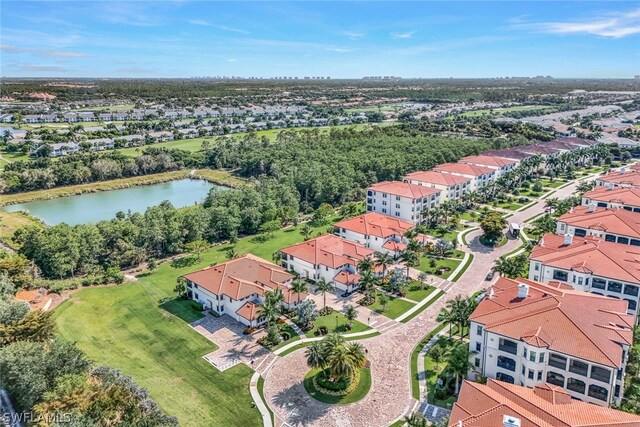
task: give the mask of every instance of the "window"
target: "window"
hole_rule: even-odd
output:
[[[604,279],[598,278],[593,278],[592,283],[592,287],[598,289],[602,289],[602,290],[606,289],[606,282]]]
[[[620,293],[622,290],[622,283],[613,281],[609,281],[608,283],[607,290],[611,292],[615,292]]]
[[[566,366],[567,358],[558,354],[552,353],[550,353],[549,364],[549,365],[559,369],[566,370]]]
[[[615,235],[607,234],[605,236],[605,241],[610,242],[616,242],[616,237]]]
[[[541,266],[537,263],[535,263],[534,266],[535,271],[539,271],[539,267]]]
[[[395,198],[398,202],[399,201],[401,200],[400,196],[396,195]]]
[[[631,245],[636,246],[640,246],[640,240],[636,239],[631,239],[630,242]]]
[[[387,212],[386,208],[382,208],[382,213],[387,213]]]
[[[516,367],[516,361],[508,357],[502,356],[498,356],[497,366],[504,369],[514,372]]]
[[[586,389],[586,385],[583,381],[573,378],[569,378],[567,381],[567,389],[576,392],[583,394],[584,394]]]
[[[625,295],[638,296],[638,287],[633,285],[628,285],[628,284],[624,286],[624,293]]]
[[[555,385],[562,387],[564,387],[564,376],[560,374],[551,371],[547,373],[547,383]]]
[[[400,208],[400,204],[397,203],[395,206],[398,210]]]
[[[195,299],[198,300],[199,300],[199,296],[196,292],[195,294]]]
[[[610,382],[610,379],[611,371],[607,369],[595,366],[592,366],[591,371],[590,377],[593,379],[603,382],[608,383]]]
[[[578,360],[572,359],[570,362],[569,367],[569,371],[580,375],[587,376],[588,372],[588,364],[585,363]]]
[[[512,376],[505,374],[501,372],[497,372],[496,377],[496,379],[502,381],[513,384],[515,383],[514,379]]]
[[[480,352],[481,350],[481,344],[480,342],[476,342],[476,352]]]
[[[637,302],[634,300],[626,299],[624,300],[628,302],[628,310],[635,311],[637,308]]]
[[[574,236],[585,237],[586,235],[586,230],[582,229],[576,228],[574,234],[576,235]]]
[[[614,395],[615,397],[619,397],[620,395],[620,385],[616,385],[615,388]]]
[[[477,335],[482,336],[483,331],[483,327],[480,325],[478,325],[476,329],[476,331]]]
[[[578,277],[578,285],[581,285],[579,286],[583,285],[583,277]]]
[[[590,385],[589,388],[588,395],[591,397],[598,399],[598,400],[607,401],[608,396],[608,392],[606,388],[596,385]]]
[[[533,362],[537,361],[536,360],[536,352],[532,351],[531,351],[529,356],[529,360]]]
[[[511,354],[517,354],[517,343],[506,339],[500,338],[499,343],[499,350],[510,353]]]
[[[480,367],[480,358],[475,358],[474,363],[475,367]]]
[[[624,244],[629,244],[629,239],[626,237],[618,237],[617,242],[617,243]]]
[[[540,353],[539,358],[539,363],[543,363],[545,359],[545,353]]]
[[[538,371],[537,378],[538,381],[541,381],[542,379],[542,377],[543,371]]]
[[[523,356],[526,360],[527,356],[527,348],[524,348],[523,351]]]
[[[553,273],[553,279],[555,280],[562,281],[566,282],[568,279],[568,273],[564,271],[558,270],[554,270]]]
[[[530,370],[528,372],[528,378],[532,380],[533,380],[534,376],[534,371]]]
[[[603,202],[598,202],[597,205],[599,207],[607,207],[607,203]]]

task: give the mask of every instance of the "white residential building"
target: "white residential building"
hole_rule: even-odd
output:
[[[377,252],[381,252],[390,254],[394,256],[398,256],[400,251],[406,248],[407,240],[404,236],[407,231],[413,229],[414,225],[412,223],[388,216],[372,212],[349,219],[338,222],[334,224],[336,234],[342,238],[358,243]]]
[[[495,170],[498,177],[503,174],[517,167],[519,163],[517,160],[488,155],[480,155],[476,156],[470,156],[464,157],[459,160],[459,163],[464,163],[483,167]]]
[[[416,224],[421,223],[425,218],[422,211],[433,208],[440,204],[441,200],[441,190],[429,187],[397,181],[384,181],[375,184],[367,188],[367,195],[366,204],[367,212],[375,212],[394,217]]]
[[[476,190],[488,184],[496,179],[496,170],[485,167],[473,165],[474,164],[458,163],[446,163],[435,167],[434,171],[465,177],[471,179],[471,190]]]
[[[433,188],[441,190],[441,202],[448,200],[455,200],[459,199],[467,192],[471,190],[471,179],[466,177],[442,172],[430,171],[417,171],[404,176],[403,181],[409,183]]]
[[[603,239],[608,242],[614,242],[627,245],[640,246],[640,215],[624,209],[616,208],[597,207],[596,203],[589,204],[591,205],[574,207],[568,212],[558,218],[556,233],[560,235],[568,234],[579,237],[592,236]]]
[[[515,280],[502,278],[493,285],[470,317],[470,338],[469,345],[473,367],[469,377],[473,380],[480,375],[506,382],[532,388],[545,383],[564,388],[573,398],[603,406],[619,404],[623,395],[625,369],[629,347],[633,341],[634,316],[626,314],[625,302],[572,290],[568,285],[552,286],[524,279]]]
[[[582,205],[586,206],[596,202],[597,207],[612,208],[621,208],[636,213],[640,213],[640,188],[626,187],[601,186],[583,194],[582,199]]]

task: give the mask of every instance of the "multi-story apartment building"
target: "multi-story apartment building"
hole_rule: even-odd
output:
[[[604,426],[627,427],[635,427],[640,425],[640,416],[605,407],[594,405],[574,399],[567,391],[557,386],[546,384],[537,385],[533,388],[529,388],[489,379],[486,384],[464,381],[456,403],[454,405],[449,420],[449,427],[600,427]]]
[[[582,199],[582,205],[588,205],[595,202],[598,207],[613,208],[620,208],[637,213],[640,213],[640,188],[626,187],[627,188],[621,187],[613,188],[613,186],[601,186],[595,188],[592,190],[583,194]]]
[[[628,170],[625,168],[621,168],[620,170],[611,172],[600,176],[595,179],[596,186],[606,186],[610,188],[617,187],[627,187],[640,188],[640,171],[636,170]]]
[[[476,156],[470,156],[464,157],[459,160],[459,163],[465,163],[488,168],[496,171],[498,177],[503,174],[517,167],[519,163],[518,160],[488,155],[480,155]]]
[[[529,279],[547,283],[554,281],[566,282],[575,289],[581,291],[623,300],[628,304],[628,314],[637,314],[640,290],[640,249],[634,246],[608,242],[596,237],[582,237],[563,235],[545,234],[530,255]]]
[[[622,397],[628,350],[633,340],[634,316],[626,314],[626,302],[573,290],[570,286],[559,283],[548,285],[525,279],[500,278],[490,289],[470,317],[470,338],[469,347],[474,368],[469,376],[471,380],[480,375],[529,388],[545,383],[564,388],[573,398],[603,406],[619,404]]]
[[[439,165],[434,168],[434,171],[460,176],[471,179],[471,186],[470,190],[476,190],[488,184],[496,179],[496,170],[481,166],[477,166],[472,164],[460,163],[447,163]]]
[[[603,239],[608,242],[614,242],[627,245],[640,246],[640,215],[623,209],[615,208],[598,207],[594,202],[587,206],[580,206],[573,208],[568,212],[558,218],[556,233],[561,235],[568,234],[580,237],[591,236],[597,237]]]
[[[260,258],[252,255],[246,255],[235,259],[185,275],[188,298],[201,303],[203,307],[220,315],[228,315],[247,326],[254,327],[264,323],[265,319],[259,319],[259,307],[264,301],[265,293],[269,291],[281,290],[284,298],[282,305],[289,308],[296,305],[309,294],[303,293],[298,294],[292,291],[291,284],[294,277],[282,267]]]
[[[326,234],[307,241],[281,249],[281,259],[283,267],[298,274],[302,278],[314,280],[322,279],[333,284],[339,289],[349,292],[353,291],[359,282],[358,266],[359,262],[366,258],[372,258],[375,251],[362,245],[336,236],[332,234]]]
[[[433,208],[441,202],[441,190],[433,188],[397,181],[384,181],[372,185],[367,190],[367,195],[366,204],[367,212],[375,212],[394,217],[416,224],[421,223],[424,219],[423,211]]]
[[[404,176],[403,181],[409,183],[433,188],[441,190],[441,201],[460,199],[464,193],[470,190],[471,186],[471,178],[447,173],[432,171],[417,171]]]
[[[342,238],[358,243],[377,252],[384,252],[392,255],[397,256],[399,251],[405,250],[408,241],[404,236],[407,231],[413,229],[414,225],[406,221],[380,214],[372,212],[339,222],[334,224],[336,234]]]

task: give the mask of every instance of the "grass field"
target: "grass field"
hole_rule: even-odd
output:
[[[160,306],[174,297],[173,290],[178,276],[212,264],[225,261],[227,246],[216,246],[203,253],[201,260],[187,267],[175,268],[168,262],[162,263],[154,273],[133,282],[117,286],[87,288],[75,293],[55,310],[54,315],[61,336],[76,343],[97,363],[120,369],[150,391],[150,395],[169,413],[178,417],[183,426],[211,425],[240,426],[245,427],[262,425],[258,410],[252,408],[248,386],[252,371],[241,364],[221,373],[203,360],[202,356],[214,350],[216,346],[188,327],[182,319],[171,314]],[[297,228],[275,232],[272,238],[264,242],[251,238],[240,239],[235,247],[238,253],[251,253],[270,260],[273,252],[287,245],[304,240]],[[175,313],[188,318],[194,315],[187,307],[180,307]],[[325,230],[326,226],[314,228],[314,234]]]
[[[461,259],[437,258],[432,258],[436,260],[436,266],[431,268],[430,263],[430,258],[421,255],[420,260],[420,265],[415,268],[426,273],[434,275],[441,278],[446,278],[457,268],[461,261]],[[438,274],[438,270],[442,268],[447,268],[449,269]]]
[[[470,117],[475,117],[485,115],[502,115],[506,113],[523,111],[540,110],[546,113],[550,113],[556,111],[556,108],[550,106],[534,105],[527,106],[515,106],[502,108],[488,109],[482,109],[470,111],[467,111],[461,114],[461,116]]]
[[[374,304],[368,306],[369,309],[385,316],[389,318],[394,319],[398,317],[413,307],[416,304],[395,297],[389,296],[387,304],[385,306],[386,310],[383,310],[381,304],[380,305],[379,292],[376,296],[376,300]]]
[[[20,193],[2,195],[0,202],[0,206],[19,203],[25,203],[37,200],[56,198],[96,192],[127,188],[139,185],[147,185],[187,178],[190,174],[191,170],[185,169],[183,170],[166,172],[154,174],[82,184]],[[202,179],[221,185],[236,187],[245,183],[245,181],[229,172],[220,170],[202,169],[196,170],[196,176]]]
[[[319,327],[324,326],[328,329],[329,332],[350,333],[360,332],[371,329],[369,326],[358,321],[354,321],[350,330],[346,326],[348,322],[344,314],[338,312],[334,312],[325,316],[320,316],[316,319],[314,328],[305,332],[306,337],[316,337],[315,333]]]
[[[13,233],[18,229],[30,225],[41,223],[28,215],[18,212],[8,212],[0,210],[0,239],[11,246],[15,246],[12,240]]]

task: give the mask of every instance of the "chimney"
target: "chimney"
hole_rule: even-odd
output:
[[[541,237],[540,242],[539,240],[539,245],[540,247],[544,247],[544,237],[545,236]]]
[[[626,173],[626,168],[624,167],[620,169],[620,173],[622,174]]]
[[[606,184],[606,186],[608,190],[612,190],[614,188],[614,184],[610,182]]]
[[[573,236],[570,234],[565,234],[564,236],[564,240],[563,245],[571,245],[572,243]]]
[[[521,425],[520,419],[512,416],[504,415],[503,416],[503,427],[520,427]]]
[[[488,298],[488,299],[492,299],[492,298],[494,295],[494,290],[492,286],[489,291]]]
[[[588,206],[588,212],[591,213],[595,212],[597,206],[596,203],[590,203]]]
[[[528,295],[529,290],[529,286],[525,284],[519,284],[518,287],[518,298],[523,299],[527,297]]]

